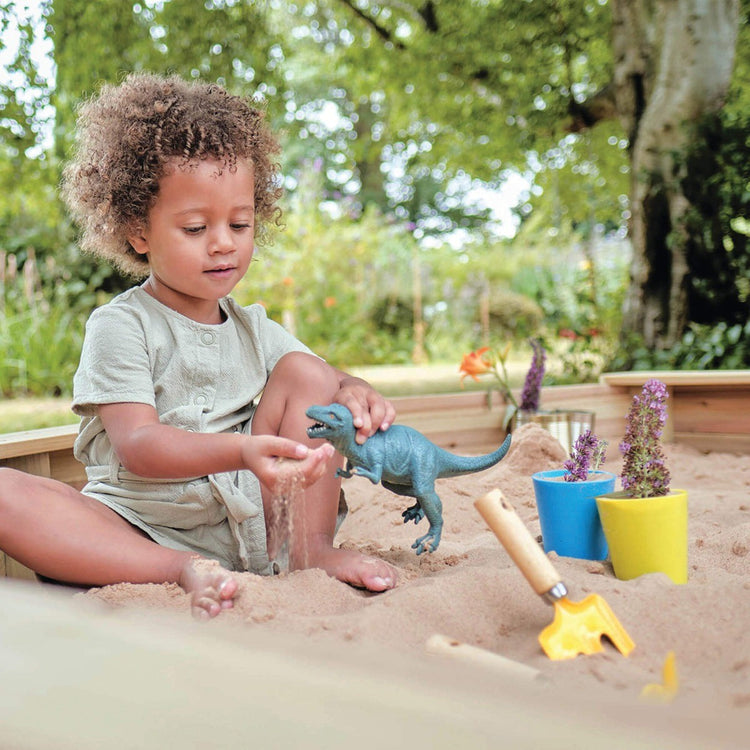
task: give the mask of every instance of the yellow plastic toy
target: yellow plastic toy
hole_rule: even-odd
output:
[[[662,672],[662,684],[655,683],[647,684],[643,689],[641,693],[641,698],[658,703],[668,703],[672,701],[677,694],[679,689],[679,679],[676,664],[675,652],[669,651],[665,659]]]

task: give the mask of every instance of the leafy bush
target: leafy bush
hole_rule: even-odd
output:
[[[405,332],[411,333],[414,323],[414,301],[393,296],[389,296],[381,299],[373,304],[370,315],[370,319],[377,330],[386,332],[390,335],[399,335]]]
[[[623,297],[627,286],[629,254],[622,242],[609,240],[600,242],[595,249],[595,268],[574,245],[559,248],[557,255],[561,254],[568,259],[563,263],[559,258],[548,265],[539,264],[522,269],[514,281],[514,288],[535,299],[545,315],[539,330],[545,346],[561,365],[550,369],[546,384],[556,384],[594,382],[617,349]]]
[[[525,339],[537,335],[544,321],[544,312],[539,304],[526,295],[509,290],[500,290],[493,293],[489,312],[491,329],[494,336],[504,339]]]
[[[747,318],[750,299],[750,227],[746,218],[750,213],[750,163],[747,158],[750,141],[750,116],[728,110],[706,118],[698,124],[698,145],[686,156],[693,179],[682,184],[692,205],[687,217],[690,240],[688,251],[691,274],[688,288],[689,320],[682,338],[670,350],[650,351],[636,335],[622,342],[621,349],[609,365],[609,369],[733,369],[750,367],[750,323]]]
[[[49,256],[42,265],[41,274],[33,248],[17,255],[0,253],[0,309],[3,313],[0,322],[0,392],[5,396],[38,395],[70,395],[72,388],[72,380],[79,360],[85,323],[91,309],[99,301],[104,301],[85,282],[76,280],[67,285],[61,277],[60,269]],[[18,257],[25,259],[19,267]]]
[[[691,206],[686,222],[690,239],[687,250],[691,274],[688,290],[689,320],[695,323],[713,326],[723,320],[729,325],[746,322],[750,290],[750,238],[745,220],[750,214],[750,161],[746,158],[750,147],[750,115],[723,112],[703,119],[698,126],[697,144],[686,157],[692,179],[682,182]]]
[[[665,351],[648,349],[639,337],[630,337],[625,343],[624,347],[610,362],[609,369],[616,370],[631,369],[635,370],[664,369],[691,370],[714,369],[744,369],[750,367],[750,320],[746,323],[730,325],[722,321],[714,326],[691,323],[680,341],[670,349]]]
[[[30,310],[20,314],[5,316],[0,323],[0,388],[4,396],[21,395],[69,395],[72,390],[73,376],[77,367],[82,343],[85,317],[75,310],[56,308],[46,313]]]
[[[552,385],[596,382],[599,376],[612,357],[616,349],[616,342],[612,336],[599,335],[595,328],[579,335],[569,336],[563,336],[551,350],[555,353],[560,364],[558,369],[549,373],[547,384]]]

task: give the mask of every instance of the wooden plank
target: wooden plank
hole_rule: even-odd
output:
[[[418,429],[439,445],[455,452],[474,453],[491,451],[499,445],[505,434],[501,428],[506,406],[496,390],[489,402],[485,393],[478,392],[417,397],[392,398],[398,414],[398,422]],[[596,414],[595,430],[599,436],[613,443],[619,443],[624,434],[626,413],[630,403],[630,395],[626,390],[611,388],[597,384],[547,387],[542,390],[542,408],[552,410],[556,409],[592,411]]]
[[[0,465],[20,470],[30,474],[47,477],[52,476],[49,453],[43,452],[35,454],[27,454],[15,457],[0,460]]]
[[[4,553],[0,552],[3,559],[2,569],[4,568],[4,575],[12,578],[34,582],[39,582],[39,580],[34,572],[14,559]]]
[[[397,411],[397,423],[410,426],[426,435],[439,446],[453,452],[471,455],[490,452],[500,445],[506,434],[502,427],[506,406],[498,390],[488,393],[480,391],[422,396],[395,397],[391,399]]]
[[[50,476],[74,487],[79,490],[86,484],[87,480],[85,468],[73,455],[72,448],[67,450],[54,452],[49,454],[50,464]]]
[[[13,457],[60,450],[71,449],[78,433],[78,425],[66,425],[57,427],[45,428],[34,430],[0,434],[0,460]]]
[[[603,374],[599,380],[604,384],[629,391],[631,395],[639,392],[644,382],[651,377],[657,378],[667,385],[670,396],[668,404],[668,423],[664,432],[664,439],[691,445],[701,450],[719,450],[733,452],[749,452],[750,416],[750,370],[726,370],[722,371],[659,371]]]
[[[655,378],[669,386],[690,387],[704,387],[708,385],[734,386],[739,385],[750,386],[750,370],[711,370],[689,371],[640,371],[603,373],[600,377],[600,382],[610,386],[641,387],[648,379]]]
[[[399,415],[405,415],[415,412],[420,413],[440,411],[452,411],[475,410],[479,411],[490,410],[504,411],[505,407],[501,394],[496,389],[488,393],[482,391],[416,396],[394,397],[390,399],[393,403]]]
[[[729,390],[703,389],[691,391],[689,398],[678,392],[673,403],[675,431],[682,433],[741,433],[750,434],[750,387]]]
[[[750,434],[697,433],[693,432],[675,432],[675,442],[684,445],[688,445],[704,453],[717,453],[750,454]]]

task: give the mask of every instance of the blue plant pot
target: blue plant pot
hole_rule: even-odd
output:
[[[562,556],[593,560],[605,560],[608,555],[608,545],[602,528],[595,497],[614,491],[616,478],[613,473],[602,471],[590,472],[588,481],[566,482],[562,478],[566,471],[561,469],[534,473],[532,477],[545,552],[553,551]]]

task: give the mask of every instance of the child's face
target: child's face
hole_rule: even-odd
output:
[[[160,180],[158,196],[148,215],[148,226],[129,239],[135,250],[147,256],[150,267],[150,275],[144,288],[157,299],[178,312],[199,322],[213,324],[221,321],[218,299],[230,293],[248,269],[254,251],[254,181],[252,167],[244,162],[238,162],[234,172],[214,160],[209,159],[190,164],[190,168],[175,168]]]

